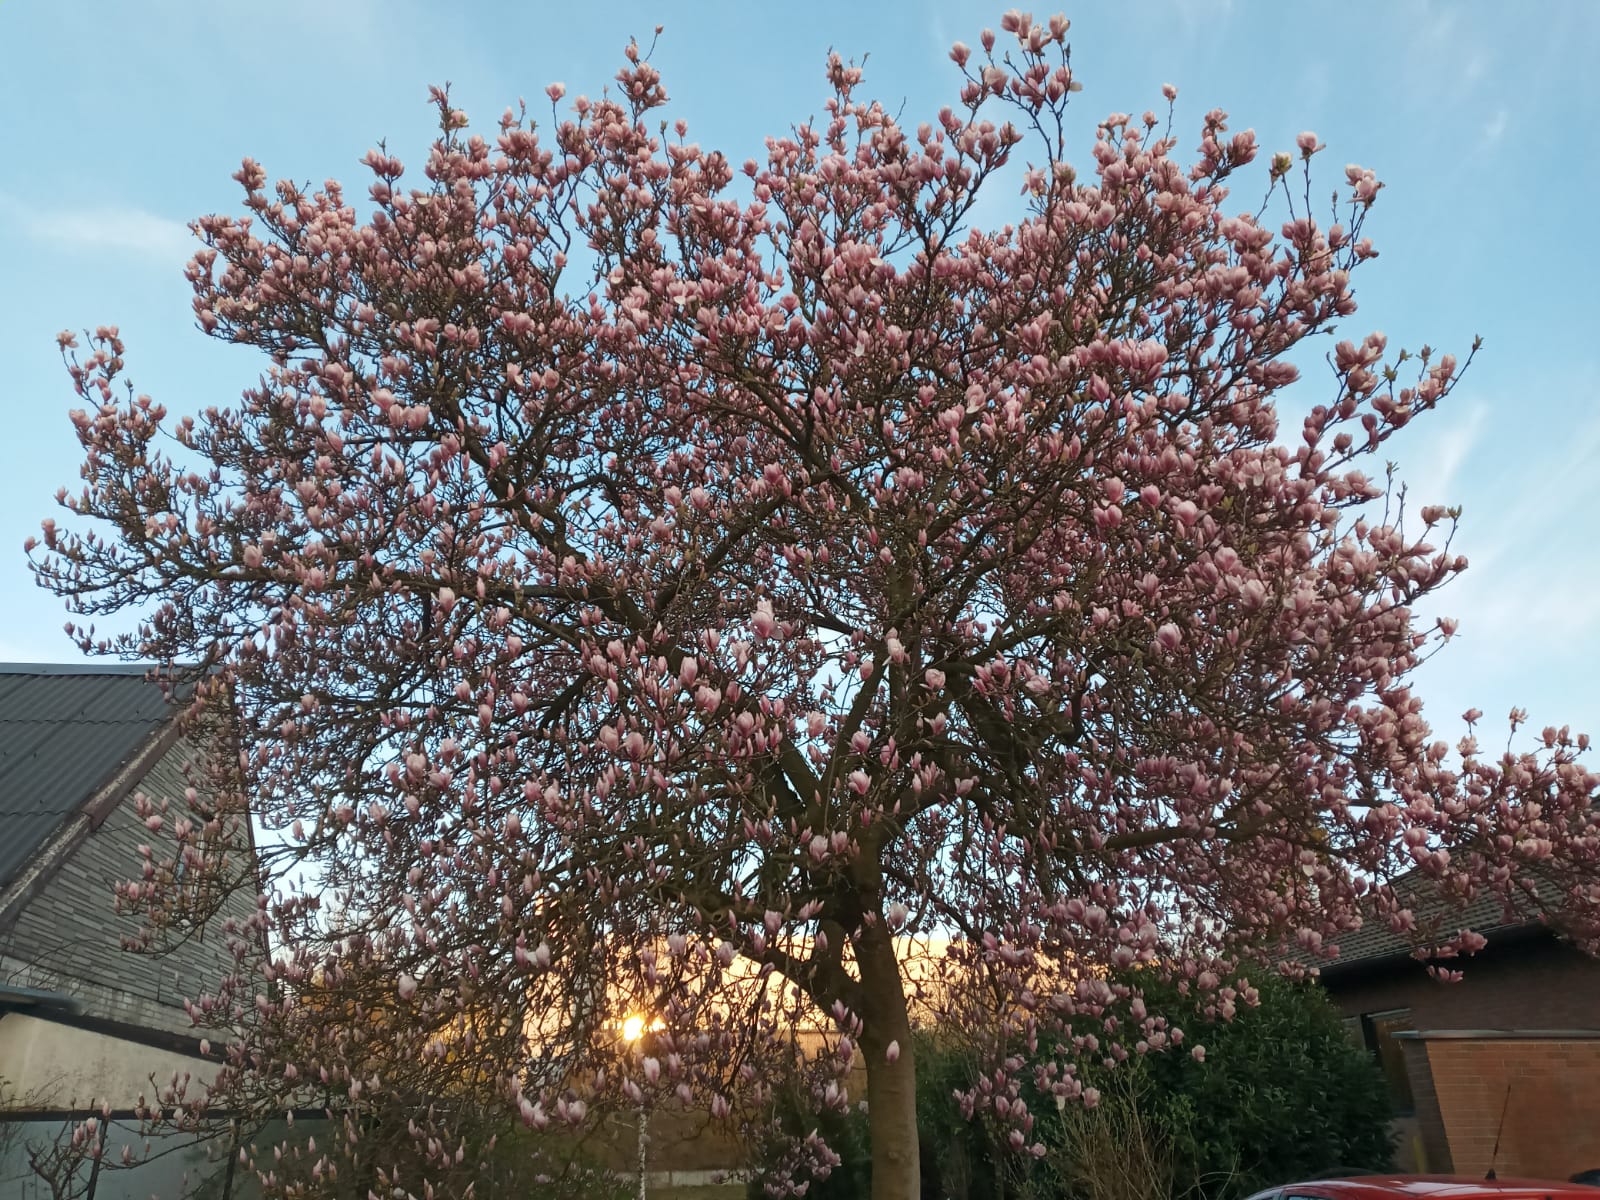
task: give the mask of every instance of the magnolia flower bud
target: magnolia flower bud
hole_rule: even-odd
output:
[[[751,626],[758,639],[765,639],[771,637],[776,630],[777,624],[770,601],[762,600],[757,605],[751,619]]]

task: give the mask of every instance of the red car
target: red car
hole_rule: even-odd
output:
[[[1576,1183],[1512,1179],[1478,1179],[1442,1176],[1378,1175],[1290,1184],[1257,1193],[1248,1200],[1595,1200],[1595,1188]]]

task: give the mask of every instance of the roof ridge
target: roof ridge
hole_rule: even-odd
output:
[[[89,718],[73,715],[59,718],[11,717],[0,717],[0,723],[11,725],[25,725],[52,726],[67,723],[92,726],[107,725],[123,726],[149,724],[158,718],[152,717],[108,718]]]
[[[25,662],[0,662],[0,674],[41,675],[51,676],[80,675],[146,675],[164,668],[162,664],[151,662],[137,662],[84,660],[79,662],[57,663]],[[175,674],[189,669],[187,664],[176,664],[171,669]]]

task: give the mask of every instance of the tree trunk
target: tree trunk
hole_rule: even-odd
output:
[[[861,930],[853,942],[861,981],[862,1050],[866,1061],[869,1127],[872,1159],[870,1200],[920,1200],[921,1190],[915,1083],[915,1057],[903,984],[891,937],[881,922]],[[897,1045],[898,1057],[891,1063],[888,1053],[890,1045]]]

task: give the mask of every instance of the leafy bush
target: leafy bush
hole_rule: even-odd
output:
[[[1140,1062],[1138,1072],[1148,1082],[1138,1093],[1143,1114],[1167,1142],[1175,1169],[1174,1196],[1212,1199],[1241,1195],[1337,1167],[1381,1170],[1392,1166],[1391,1110],[1385,1082],[1368,1053],[1351,1041],[1334,1006],[1317,988],[1272,977],[1258,982],[1260,1006],[1240,1010],[1231,1022],[1205,1023],[1195,1003],[1169,987],[1145,988],[1147,1006],[1187,1029],[1189,1043],[1207,1047],[1204,1063],[1185,1051],[1150,1055]],[[1114,1101],[1130,1089],[1110,1089]]]
[[[1108,1070],[1095,1064],[1081,1073],[1102,1095],[1096,1109],[1072,1105],[1058,1115],[1047,1096],[1027,1096],[1048,1154],[1040,1161],[997,1152],[981,1122],[962,1120],[951,1093],[968,1085],[977,1069],[955,1040],[925,1033],[917,1039],[918,1103],[924,1198],[946,1200],[1234,1200],[1251,1192],[1337,1167],[1382,1170],[1392,1165],[1389,1103],[1383,1078],[1368,1054],[1349,1039],[1337,1011],[1318,989],[1274,978],[1258,982],[1260,1006],[1241,1009],[1231,1022],[1207,1022],[1194,998],[1181,995],[1175,986],[1140,979],[1148,1008],[1186,1030],[1186,1049],[1155,1053]],[[793,1099],[781,1106],[783,1126],[791,1133],[819,1132],[843,1161],[828,1178],[814,1182],[807,1195],[815,1200],[854,1200],[868,1195],[870,1157],[865,1116],[859,1110],[817,1118]],[[1187,1047],[1205,1045],[1205,1061],[1197,1061]]]

